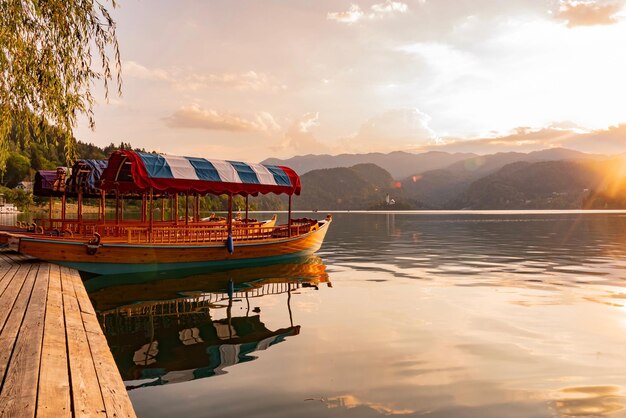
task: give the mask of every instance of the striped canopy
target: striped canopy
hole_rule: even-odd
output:
[[[115,152],[110,156],[108,166],[102,176],[102,188],[106,190],[118,190],[123,193],[134,192],[142,192],[151,189],[158,192],[181,193],[252,195],[271,193],[279,194],[283,193],[300,195],[301,187],[299,177],[291,168],[273,165],[252,164],[235,161],[225,161],[200,158],[175,156],[121,150]]]
[[[84,197],[99,197],[100,193],[100,179],[107,166],[107,160],[82,159],[76,161],[72,167],[71,174],[67,181],[67,190],[69,194],[78,195],[79,192],[82,192]]]

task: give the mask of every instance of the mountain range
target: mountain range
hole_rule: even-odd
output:
[[[303,187],[302,196],[294,201],[294,207],[301,209],[554,209],[605,208],[626,207],[626,155],[610,156],[591,154],[559,148],[528,153],[509,152],[487,155],[434,153],[414,154],[399,152],[387,154],[367,154],[332,156],[324,155],[309,155],[283,160],[271,159],[264,162],[290,166],[300,173]],[[395,205],[387,206],[386,195],[395,201]],[[341,167],[332,165],[354,162],[360,163]],[[327,168],[307,170],[315,166]]]
[[[482,155],[470,153],[452,153],[436,151],[432,151],[421,153],[411,153],[398,151],[385,154],[381,153],[351,154],[329,155],[325,154],[315,155],[311,154],[284,159],[270,158],[263,161],[262,163],[288,166],[301,175],[313,170],[330,168],[349,167],[359,164],[370,163],[375,164],[389,172],[394,178],[399,180],[414,175],[437,169],[450,168],[454,171],[460,171],[470,172],[478,169],[477,174],[497,169],[508,163],[519,161],[535,162],[540,161],[575,159],[605,159],[609,156],[594,154],[590,154],[563,148],[552,148],[528,153],[511,152]]]
[[[313,170],[343,167],[349,167],[359,164],[375,164],[389,172],[396,180],[421,172],[446,167],[452,164],[478,156],[471,153],[451,153],[434,151],[417,154],[399,151],[386,154],[379,153],[329,155],[311,155],[297,156],[284,160],[273,158],[267,159],[262,163],[281,165],[285,165],[293,169],[299,174],[303,174]]]

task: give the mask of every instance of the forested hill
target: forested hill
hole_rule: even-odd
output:
[[[311,171],[301,176],[302,194],[293,200],[294,208],[302,210],[327,209],[365,209],[376,208],[382,204],[387,194],[393,192],[394,181],[390,173],[375,164],[358,164],[351,167],[330,168]]]
[[[430,171],[423,174],[411,176],[402,181],[395,181],[387,171],[373,164],[364,164],[350,167],[314,170],[301,176],[303,188],[302,195],[294,200],[294,206],[299,209],[331,210],[336,209],[444,209],[448,210],[471,209],[626,209],[626,157],[616,157],[601,161],[587,160],[565,160],[532,162],[522,161],[513,162],[497,169],[475,175],[460,174],[456,167]],[[386,204],[387,194],[396,202],[391,205]]]

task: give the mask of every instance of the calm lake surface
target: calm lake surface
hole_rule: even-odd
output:
[[[376,417],[392,415],[442,417],[626,417],[626,214],[583,214],[561,213],[517,214],[336,214],[323,248],[316,257],[276,265],[175,277],[160,277],[158,281],[145,282],[143,277],[122,277],[105,282],[95,277],[86,283],[139,417]],[[228,296],[229,279],[234,283],[232,298]]]

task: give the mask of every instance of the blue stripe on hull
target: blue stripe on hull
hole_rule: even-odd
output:
[[[296,257],[300,257],[313,254],[315,251],[312,249],[299,252],[282,255],[244,259],[234,259],[214,261],[189,262],[181,263],[138,264],[124,263],[87,263],[75,262],[53,261],[54,263],[76,269],[80,271],[103,275],[119,274],[142,273],[177,270],[187,270],[207,268],[234,268],[255,266],[260,264],[278,262]]]

